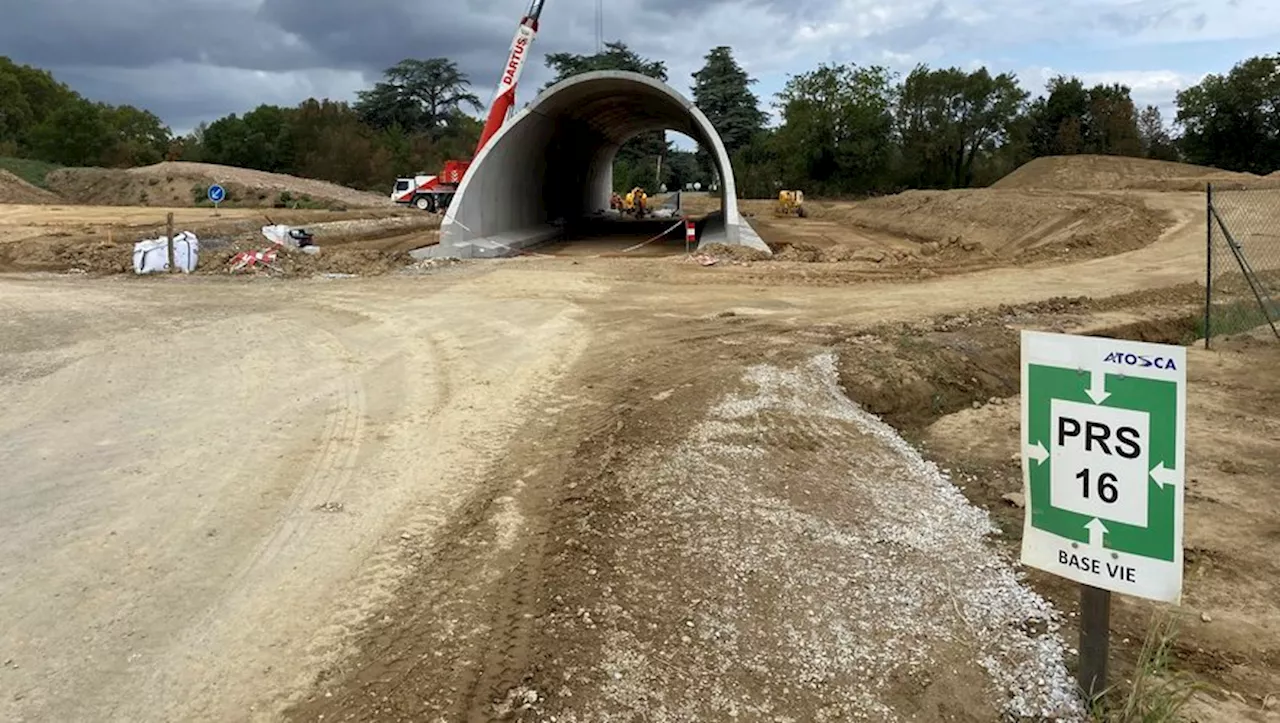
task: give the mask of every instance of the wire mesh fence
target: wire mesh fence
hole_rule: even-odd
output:
[[[1265,327],[1280,340],[1280,188],[1220,188],[1209,186],[1207,193],[1208,245],[1206,279],[1207,290],[1204,323],[1205,344],[1209,347],[1214,336],[1246,332]]]

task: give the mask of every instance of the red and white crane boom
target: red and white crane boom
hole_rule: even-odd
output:
[[[493,135],[497,133],[509,118],[514,108],[517,86],[529,53],[530,48],[538,32],[539,21],[545,0],[532,0],[528,11],[522,20],[513,39],[507,62],[503,69],[494,99],[474,155],[478,156]]]
[[[507,62],[503,69],[495,96],[473,158],[478,157],[487,144],[509,118],[514,108],[517,86],[533,41],[537,34],[540,17],[545,0],[531,0],[530,8],[521,21],[512,43]],[[422,171],[411,177],[397,178],[390,198],[398,204],[411,204],[424,211],[443,213],[449,206],[472,162],[468,161],[446,160],[440,175],[427,175]]]

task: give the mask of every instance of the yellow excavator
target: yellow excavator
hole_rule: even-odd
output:
[[[778,200],[775,209],[775,216],[796,216],[802,218],[806,216],[803,204],[804,202],[804,196],[803,191],[797,190],[784,190],[779,192]]]

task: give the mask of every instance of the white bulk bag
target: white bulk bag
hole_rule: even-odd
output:
[[[163,236],[156,239],[148,239],[135,243],[133,253],[134,268],[136,274],[143,274],[168,271],[168,237]],[[174,264],[181,271],[189,273],[197,267],[199,242],[195,234],[183,231],[174,237]]]

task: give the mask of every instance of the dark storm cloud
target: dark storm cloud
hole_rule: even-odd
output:
[[[382,70],[404,58],[448,57],[456,62],[485,100],[495,87],[513,32],[529,0],[0,0],[0,54],[50,70],[92,99],[147,106],[182,131],[200,120],[249,109],[261,103],[292,104],[312,95],[351,99],[355,91],[380,79]],[[876,62],[886,52],[909,59],[971,50],[1009,39],[1011,27],[1031,41],[1073,24],[1103,34],[1133,33],[1169,25],[1169,14],[1192,3],[1188,0],[1117,0],[1103,13],[1081,18],[1079,0],[884,0],[647,0],[637,4],[605,0],[605,40],[621,39],[641,55],[667,62],[670,82],[682,91],[712,45],[732,43],[737,57],[751,72],[780,75],[823,60]],[[591,53],[595,48],[595,0],[546,0],[542,29],[525,76],[522,104],[551,77],[542,60],[552,52]],[[1202,18],[1182,18],[1186,27],[1205,26]]]
[[[90,98],[147,106],[178,127],[186,127],[191,118],[243,111],[262,102],[298,102],[308,91],[334,88],[350,96],[351,75],[338,82],[332,71],[359,71],[368,84],[379,78],[383,69],[404,58],[447,57],[456,61],[483,97],[496,82],[510,41],[527,0],[456,0],[448,4],[430,0],[126,0],[8,0],[0,24],[0,54],[50,70]],[[556,51],[591,52],[594,48],[594,0],[549,0],[537,54]],[[548,75],[537,60],[527,68],[529,86],[540,85]],[[636,25],[610,28],[619,35],[635,33]],[[272,78],[285,86],[273,94]],[[253,70],[273,73],[267,79],[253,74]],[[654,11],[646,10],[644,18],[655,19]]]
[[[280,70],[301,67],[314,63],[318,57],[310,49],[282,38],[279,29],[258,19],[253,3],[218,3],[195,0],[152,2],[145,0],[9,0],[3,12],[4,23],[0,23],[0,51],[20,61],[44,67],[97,66],[128,68],[145,67],[168,61],[177,61],[266,70]]]
[[[331,66],[381,69],[405,57],[460,57],[501,48],[514,31],[523,7],[522,3],[505,3],[513,8],[505,15],[476,13],[467,3],[452,3],[446,11],[429,9],[430,3],[396,0],[365,0],[360,3],[338,0],[264,0],[258,19],[297,36]]]

